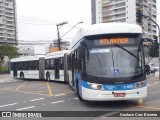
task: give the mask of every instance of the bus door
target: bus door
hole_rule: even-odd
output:
[[[72,66],[72,84],[73,88],[75,85],[74,82],[75,84],[74,79],[75,81],[74,77],[75,79],[74,72],[74,63],[73,65],[74,61],[75,57],[74,59],[75,55],[73,52],[72,57],[72,64],[71,62]]]
[[[17,63],[11,63],[12,65],[10,66],[13,66],[13,76],[16,77],[17,77]]]
[[[37,67],[37,70],[39,68],[39,79],[44,79],[44,75],[45,63],[44,65],[45,61],[44,57],[40,57],[39,60],[39,67]],[[38,61],[35,61],[36,66],[38,66]]]
[[[55,79],[59,79],[60,77],[59,73],[60,67],[60,60],[59,59],[55,59],[54,63],[55,61]]]

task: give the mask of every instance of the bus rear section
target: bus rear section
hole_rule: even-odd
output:
[[[80,100],[102,101],[119,100],[124,100],[139,99],[147,97],[147,82],[145,72],[145,65],[143,48],[142,39],[142,35],[140,30],[136,32],[136,30],[132,29],[132,33],[129,33],[130,25],[125,33],[121,33],[121,30],[117,31],[117,33],[113,32],[114,33],[96,34],[81,37],[83,38],[77,43],[77,47],[70,49],[68,57],[69,64],[68,62],[69,76],[69,84],[73,87],[77,94]],[[138,26],[134,26],[135,28]],[[113,25],[114,28],[114,24]]]
[[[44,56],[25,56],[27,57],[22,57],[11,59],[10,64],[10,69],[11,67],[10,72],[11,76],[22,79],[44,79]]]

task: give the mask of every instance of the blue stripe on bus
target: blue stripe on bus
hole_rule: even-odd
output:
[[[129,84],[117,84],[119,85],[115,84],[102,84],[104,90],[109,91],[111,91],[116,90],[114,91],[119,90],[130,90],[134,89],[135,85],[135,83],[131,83]],[[82,80],[82,86],[86,88],[91,89],[89,85],[88,85],[86,81]],[[147,83],[145,79],[145,82],[143,86],[144,87],[145,87]]]
[[[111,91],[116,90],[114,91],[119,90],[130,90],[135,89],[135,84],[137,83],[132,83],[128,84],[102,84],[104,90],[109,91]],[[79,83],[80,93],[81,95],[81,86],[86,87],[84,88],[92,89],[88,84],[86,81],[82,80],[80,74],[77,72],[74,73],[75,78],[77,78],[79,82],[77,83]],[[147,81],[145,79],[143,86],[144,88],[147,84]]]

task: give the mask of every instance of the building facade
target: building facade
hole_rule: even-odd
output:
[[[0,0],[0,44],[4,43],[15,44],[16,46],[17,42],[17,25],[16,10],[16,0]]]
[[[102,23],[111,22],[125,22],[129,23],[138,24],[142,27],[144,35],[144,38],[156,39],[157,37],[157,28],[155,24],[147,17],[145,17],[143,16],[140,22],[139,23],[137,13],[140,11],[142,14],[143,15],[148,16],[154,20],[155,22],[157,21],[156,14],[156,0],[91,0],[92,12],[92,24]]]

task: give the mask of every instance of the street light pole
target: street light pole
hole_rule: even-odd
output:
[[[143,16],[148,17],[155,25],[156,23],[156,25],[158,28],[159,34],[158,35],[159,47],[159,80],[160,78],[160,27],[159,26],[151,17],[141,14]]]
[[[61,40],[59,32],[59,26],[61,26],[65,24],[67,24],[67,22],[63,22],[56,25],[57,26],[57,30],[58,42],[58,47],[59,51],[61,51],[60,40]]]
[[[67,24],[67,22],[64,22],[56,25],[57,27],[57,31],[58,41],[58,45],[59,51],[61,51],[61,47],[60,44],[61,46],[61,41],[60,41],[62,37],[63,37],[67,34],[74,28],[79,24],[83,23],[83,21],[79,22],[76,24],[70,29],[61,37],[60,38],[59,30],[59,26],[61,26],[65,24]]]

